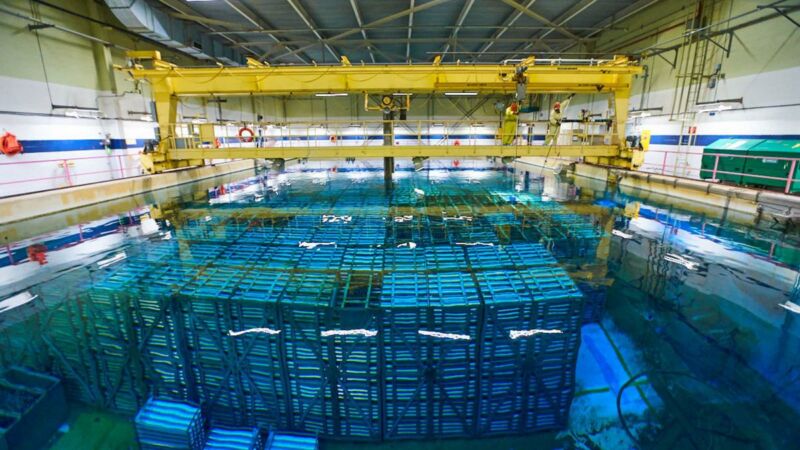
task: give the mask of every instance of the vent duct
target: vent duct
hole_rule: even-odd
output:
[[[243,64],[244,58],[239,52],[224,45],[219,40],[212,38],[204,33],[202,28],[192,23],[177,19],[151,6],[144,0],[104,0],[119,21],[130,30],[155,41],[199,59],[218,61],[224,64],[237,66]]]

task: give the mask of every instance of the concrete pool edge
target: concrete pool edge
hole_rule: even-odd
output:
[[[133,177],[54,190],[19,195],[0,199],[0,224],[7,224],[33,218],[139,194],[172,187],[205,179],[253,169],[257,160],[247,159],[174,171],[158,174]]]
[[[776,192],[737,186],[732,186],[698,180],[655,174],[576,163],[574,170],[575,176],[598,180],[615,182],[623,194],[641,197],[643,192],[675,198],[711,207],[721,208],[754,217],[770,216],[778,220],[789,218],[800,209],[800,197]]]

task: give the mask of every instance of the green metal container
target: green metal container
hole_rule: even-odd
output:
[[[716,179],[720,181],[724,181],[736,184],[742,184],[746,158],[741,158],[733,156],[720,156],[717,164],[715,154],[737,155],[746,156],[749,150],[764,142],[764,140],[758,139],[720,139],[704,148],[704,154],[701,161],[701,170],[700,175],[701,179],[714,179],[714,171],[716,162]],[[731,172],[729,173],[718,173],[720,172]]]
[[[793,165],[791,161],[777,158],[800,158],[800,140],[765,140],[748,150],[748,155],[756,158],[747,158],[744,168],[743,184],[756,186],[773,187],[785,189],[790,172],[795,171],[790,177],[794,180],[799,180],[800,164]],[[800,192],[800,182],[792,181],[789,192]],[[772,177],[780,179],[762,178],[762,176]]]

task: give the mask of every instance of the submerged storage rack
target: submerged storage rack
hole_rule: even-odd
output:
[[[205,421],[200,408],[186,403],[174,401],[150,398],[137,414],[134,421],[140,448],[144,450],[177,449],[199,450],[203,449],[206,438],[206,432]]]
[[[378,440],[502,435],[564,427],[574,388],[574,374],[583,310],[583,295],[542,243],[524,241],[522,212],[485,219],[486,211],[511,210],[507,201],[490,194],[474,208],[467,204],[481,187],[467,183],[459,195],[447,195],[443,185],[434,186],[445,207],[418,196],[378,205],[387,214],[379,215],[373,207],[363,210],[310,201],[314,208],[296,208],[288,200],[280,208],[204,209],[195,219],[190,211],[169,240],[158,239],[130,250],[129,258],[95,275],[92,286],[73,307],[62,312],[52,335],[79,342],[55,343],[65,355],[63,370],[72,396],[79,400],[134,414],[139,406],[153,404],[152,396],[186,400],[200,406],[208,420],[224,426],[288,430],[337,439]],[[174,438],[199,443],[193,420],[185,414]],[[469,240],[469,232],[492,234],[495,239]],[[141,437],[151,430],[136,423]],[[333,210],[340,219],[323,218]]]

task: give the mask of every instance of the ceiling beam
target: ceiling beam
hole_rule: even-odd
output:
[[[307,34],[308,28],[297,28],[295,29],[266,29],[228,30],[220,32],[209,32],[205,34],[263,34],[267,33],[276,34]],[[465,30],[494,30],[503,28],[503,25],[463,25],[459,27],[455,25],[423,25],[417,24],[414,29],[440,30],[445,29],[452,30],[458,28],[462,31]],[[397,26],[387,26],[373,27],[365,25],[361,25],[358,29],[363,31],[375,29],[386,30],[407,30],[407,25]],[[513,30],[532,31],[552,30],[552,27],[546,26],[517,26]],[[351,27],[323,27],[316,30],[323,32],[338,32],[350,30]],[[601,31],[601,28],[595,27],[571,27],[570,29],[574,31]],[[621,29],[627,32],[627,29],[611,27],[611,29]]]
[[[427,44],[434,43],[438,44],[444,42],[453,47],[457,44],[470,43],[482,43],[486,41],[486,38],[470,37],[455,38],[445,37],[437,37],[413,38],[410,39],[406,38],[395,38],[341,39],[336,41],[338,46],[368,45],[387,44],[405,44],[409,42],[413,44]],[[298,39],[287,40],[280,42],[285,46],[293,46],[311,44],[324,44],[330,42],[326,40],[321,41],[310,38]],[[521,44],[530,43],[531,38],[500,38],[495,42]],[[571,39],[558,37],[560,38],[548,38],[542,39],[542,42],[557,44],[565,44],[575,42]],[[245,45],[263,45],[270,44],[272,41],[248,41]],[[231,44],[235,47],[243,44]]]
[[[531,10],[529,6],[525,6],[519,3],[515,0],[499,0],[502,2],[539,22],[553,27],[562,34],[575,40],[580,42],[581,38],[568,30],[551,21],[545,17]]]
[[[476,60],[482,56],[488,49],[492,47],[497,40],[522,16],[522,12],[517,11],[509,15],[500,26],[500,28],[490,37],[488,42],[479,50],[478,54],[475,58]],[[529,8],[536,0],[530,0],[524,5]]]
[[[564,26],[568,22],[583,12],[595,3],[598,0],[581,0],[555,19],[554,22],[560,26]],[[522,53],[532,48],[535,42],[531,42],[516,50],[515,53],[510,56],[512,58],[516,57],[519,53]],[[546,37],[555,30],[551,28],[536,38],[538,42]]]
[[[262,30],[272,28],[272,25],[253,11],[239,0],[225,0],[226,4],[253,25]],[[272,40],[272,44],[276,43],[281,44],[281,40],[273,34],[269,33],[266,33],[268,37]],[[293,55],[306,65],[309,61],[299,55]]]
[[[361,33],[364,40],[367,40],[368,38],[366,31],[363,26],[363,23],[360,12],[357,5],[356,0],[349,0],[356,19],[356,21],[361,30]],[[372,63],[377,63],[373,52],[371,46],[367,46]]]
[[[313,20],[298,0],[286,0],[295,11],[309,28],[314,35],[321,41],[324,39],[321,34],[317,31],[317,27]],[[331,46],[327,44],[322,44],[334,58],[337,62],[341,60],[339,54],[333,50]]]
[[[432,0],[416,6],[384,17],[376,20],[365,25],[365,28],[381,26],[380,25],[394,21],[407,16],[410,14],[423,11],[450,1],[452,0]],[[327,39],[328,42],[335,41],[360,32],[361,28],[352,28]],[[314,45],[308,45],[281,55],[279,56],[284,57],[289,56],[306,50]],[[262,58],[270,55],[274,53],[273,50],[262,55]]]
[[[455,26],[442,52],[442,58],[444,58],[451,47],[450,42],[456,38],[463,24],[473,5],[475,0],[467,0],[461,10],[457,18]]]
[[[612,27],[616,24],[640,12],[661,1],[662,0],[640,0],[635,3],[628,6],[617,13],[605,19],[596,25],[598,29],[589,33],[586,37],[591,37],[603,31]],[[563,49],[562,51],[568,51],[578,43],[574,43]]]

